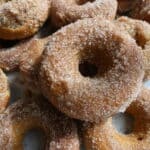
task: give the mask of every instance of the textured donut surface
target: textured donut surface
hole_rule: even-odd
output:
[[[79,150],[79,143],[78,139],[76,126],[72,120],[56,111],[54,108],[42,99],[38,100],[39,99],[32,100],[26,99],[24,100],[20,100],[10,106],[4,113],[0,115],[0,149],[10,150],[18,150],[23,149],[23,140],[25,133],[33,129],[37,129],[41,131],[45,134],[45,141],[44,138],[45,143],[45,147],[42,149],[47,149],[54,150],[58,149],[65,150]]]
[[[134,119],[134,125],[133,130],[131,133],[127,134],[123,134],[118,132],[115,128],[112,123],[112,118],[109,118],[107,121],[100,124],[91,125],[85,126],[85,133],[83,134],[86,147],[87,150],[148,150],[150,147],[150,97],[150,90],[148,89],[143,89],[136,101],[133,102],[126,111],[126,113],[132,115]]]
[[[117,8],[117,1],[115,0],[54,0],[52,1],[51,16],[52,24],[56,27],[60,27],[70,23],[73,22],[77,21],[78,19],[91,18],[99,16],[100,17],[107,19],[114,19],[116,14]]]
[[[135,40],[138,46],[140,46],[143,52],[145,67],[145,80],[146,80],[150,79],[150,24],[144,21],[137,20],[128,18],[129,17],[119,17],[121,18],[117,19],[116,24],[120,29],[128,32]]]
[[[0,70],[0,113],[5,110],[9,100],[10,96],[10,91],[9,90],[7,78],[1,69]]]
[[[150,23],[150,0],[136,0],[136,1],[133,8],[132,9],[130,13],[130,17],[132,17],[138,19],[144,20]]]
[[[142,54],[140,49],[132,38],[127,35],[115,30],[116,26],[109,21],[96,19],[85,19],[65,27],[54,34],[52,36],[48,43],[43,55],[39,78],[44,95],[52,102],[54,106],[71,117],[83,120],[92,121],[99,121],[105,119],[113,114],[126,107],[137,96],[143,77],[143,67]],[[85,71],[89,64],[96,69],[94,76],[85,76],[80,70],[80,66],[85,65]]]
[[[32,35],[36,32],[38,31],[38,30],[43,24],[47,18],[49,13],[50,1],[50,0],[12,0],[8,1],[2,1],[2,3],[0,3],[0,38],[3,39],[11,39],[9,40],[16,39],[20,39],[28,37]]]

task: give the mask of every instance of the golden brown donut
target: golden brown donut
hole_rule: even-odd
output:
[[[118,13],[121,14],[128,13],[132,8],[133,10],[136,0],[118,0]]]
[[[56,110],[48,103],[43,99],[39,98],[29,99],[29,98],[24,100],[20,100],[8,107],[8,108],[4,113],[0,115],[0,149],[11,150],[19,150],[23,149],[23,139],[26,133],[31,130],[33,129],[37,129],[41,131],[45,134],[45,146],[43,149],[48,150],[46,149],[55,150],[79,150],[79,143],[76,126],[73,120],[72,120],[60,113]]]
[[[52,25],[53,23],[54,27],[58,28],[67,24],[77,21],[78,19],[91,18],[99,16],[100,17],[107,19],[114,19],[116,15],[117,7],[117,1],[115,0],[52,0],[51,17]]]
[[[138,19],[144,20],[150,23],[150,0],[136,0],[135,4],[130,13],[130,17]]]
[[[9,0],[10,1],[6,0],[0,2],[0,38],[3,39],[7,39],[11,40],[18,39],[22,39],[28,37],[32,35],[39,30],[39,28],[43,25],[47,18],[49,14],[49,9],[51,0]]]
[[[126,31],[134,38],[136,42],[142,49],[144,57],[145,67],[146,72],[145,75],[145,80],[146,80],[150,79],[150,24],[144,21],[137,20],[128,18],[129,17],[119,17],[121,18],[117,19],[116,24],[120,28],[122,29],[120,30],[124,30]]]
[[[1,69],[0,70],[0,113],[5,110],[6,107],[8,103],[10,96],[10,91],[9,90],[7,78]]]
[[[71,117],[92,122],[97,122],[105,119],[122,109],[128,106],[137,95],[143,80],[143,60],[141,50],[132,38],[128,34],[116,30],[116,26],[113,22],[106,20],[99,20],[99,18],[92,18],[78,21],[75,23],[67,26],[52,35],[48,43],[44,52],[39,73],[39,79],[43,93],[52,103],[57,108]]]
[[[123,134],[118,132],[115,128],[112,123],[112,118],[110,118],[105,122],[96,125],[86,125],[84,126],[85,132],[84,130],[83,134],[86,150],[149,150],[150,146],[150,90],[146,89],[143,89],[136,101],[132,103],[126,111],[125,113],[128,114],[132,115],[134,118],[134,126],[133,131],[129,134]]]

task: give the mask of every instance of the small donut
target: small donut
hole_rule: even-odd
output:
[[[133,10],[133,8],[135,4],[136,0],[118,0],[118,12],[119,14],[123,14],[128,13],[132,8]]]
[[[128,114],[132,115],[134,119],[134,127],[132,132],[128,134],[123,134],[118,132],[114,127],[112,123],[112,118],[110,118],[105,122],[98,124],[92,125],[86,124],[84,127],[83,134],[86,150],[148,150],[150,147],[150,97],[150,90],[146,89],[142,89],[142,91],[136,101],[132,103],[126,111],[125,113]]]
[[[46,43],[49,37],[52,33],[52,31],[48,20],[39,31],[37,34],[30,38],[25,40],[19,41],[18,40],[16,41],[0,40],[0,68],[4,69],[6,71],[15,71],[19,68],[25,68],[25,66],[28,67],[28,70],[32,70],[33,68],[34,62],[36,63],[42,53],[44,48],[42,49]]]
[[[131,11],[129,16],[133,18],[144,20],[150,23],[150,0],[136,0],[135,4],[132,10]]]
[[[28,37],[32,35],[39,30],[39,28],[43,25],[47,18],[49,14],[50,0],[10,0],[2,0],[0,6],[0,39],[14,40],[15,39],[22,39]]]
[[[8,103],[10,96],[10,91],[9,90],[7,78],[1,69],[0,70],[0,113],[5,110],[6,107]]]
[[[108,19],[114,19],[116,15],[117,7],[117,1],[115,0],[69,0],[71,1],[65,0],[54,0],[52,1],[51,10],[51,20],[54,27],[58,28],[75,21],[79,19],[90,18],[96,17],[97,16]]]
[[[7,48],[3,49],[2,50],[0,53],[0,67],[6,70],[7,71],[19,71],[21,74],[21,78],[24,85],[30,90],[35,93],[40,92],[38,84],[37,73],[38,65],[41,59],[42,54],[44,49],[44,47],[48,39],[49,38],[40,39],[35,37],[28,40],[26,40],[11,48]]]
[[[146,80],[150,79],[150,24],[144,21],[137,20],[128,18],[129,17],[119,17],[121,18],[117,19],[116,24],[121,30],[125,30],[126,31],[134,38],[136,42],[142,49],[144,57],[145,67],[146,72],[145,75],[145,80]]]
[[[71,117],[87,121],[96,122],[107,118],[127,106],[138,94],[143,78],[143,60],[140,47],[138,47],[133,38],[123,32],[117,31],[114,23],[107,20],[99,20],[99,18],[91,18],[78,21],[61,29],[52,35],[45,49],[43,54],[39,72],[39,82],[44,95],[51,101],[54,106]]]
[[[63,150],[79,150],[79,143],[76,126],[73,120],[70,119],[62,114],[58,112],[48,103],[44,100],[40,98],[39,99],[35,98],[34,99],[30,99],[20,100],[16,102],[10,106],[8,108],[4,113],[0,115],[0,149],[11,150],[19,150],[23,149],[23,141],[25,134],[29,131],[33,129],[37,129],[41,131],[45,134],[45,145],[43,149],[58,150],[58,149]]]

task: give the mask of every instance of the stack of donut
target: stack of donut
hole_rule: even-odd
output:
[[[43,132],[44,136],[42,150],[80,150],[83,144],[86,150],[150,150],[150,90],[144,86],[144,83],[150,79],[150,0],[81,0],[0,0],[0,149],[9,150],[24,150],[23,144],[24,138],[27,132],[33,129],[37,129]],[[134,119],[133,131],[129,134],[124,134],[117,131],[112,122],[114,116],[119,113],[130,114]],[[13,103],[10,102],[12,91],[9,83],[8,74],[17,72],[19,77],[18,80],[23,87],[23,95],[20,99]]]

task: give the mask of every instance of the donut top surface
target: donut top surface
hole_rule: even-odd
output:
[[[133,39],[128,35],[116,30],[116,26],[111,22],[106,20],[92,19],[84,19],[61,29],[52,36],[48,43],[43,55],[39,77],[43,92],[55,106],[60,110],[70,116],[76,118],[83,120],[94,121],[102,120],[115,113],[120,109],[124,108],[137,96],[143,77],[143,65],[141,49],[137,45]],[[94,75],[90,76],[83,73],[90,65],[94,71]]]

